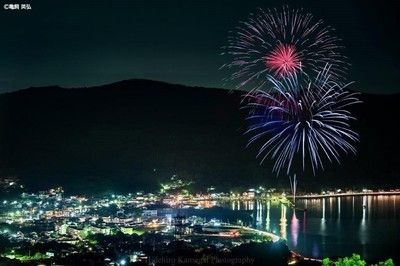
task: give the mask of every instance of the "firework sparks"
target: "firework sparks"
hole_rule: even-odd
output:
[[[356,152],[353,143],[358,141],[358,135],[350,127],[350,122],[355,119],[346,108],[351,105],[359,102],[356,93],[350,93],[343,87],[331,80],[330,68],[326,68],[312,81],[300,82],[296,74],[280,79],[270,76],[268,80],[272,86],[271,91],[267,92],[260,90],[255,91],[249,98],[246,107],[250,109],[248,119],[250,125],[246,133],[251,135],[248,146],[260,140],[261,144],[257,157],[261,157],[261,164],[269,156],[274,162],[273,171],[279,173],[283,168],[289,174],[294,163],[302,163],[303,171],[308,160],[314,173],[319,168],[323,168],[323,158],[339,162],[339,152]]]
[[[232,82],[236,89],[240,88],[249,91],[260,89],[267,83],[267,75],[274,75],[277,79],[304,72],[313,77],[322,70],[326,64],[330,64],[332,79],[336,81],[343,77],[347,69],[345,59],[341,54],[342,47],[338,45],[339,39],[331,35],[332,28],[325,26],[322,20],[315,20],[312,15],[301,10],[292,10],[287,7],[278,10],[268,11],[259,10],[257,14],[252,14],[248,21],[242,22],[228,39],[228,44],[224,49],[223,55],[228,55],[231,61],[222,67],[233,71],[227,81]]]

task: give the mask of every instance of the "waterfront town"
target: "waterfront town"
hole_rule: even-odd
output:
[[[206,193],[189,193],[190,182],[174,176],[160,185],[160,190],[155,193],[133,192],[125,195],[115,194],[93,197],[67,195],[61,187],[54,188],[34,193],[23,192],[17,196],[0,201],[0,259],[1,265],[142,265],[201,264],[217,264],[222,265],[243,264],[247,265],[254,264],[255,257],[245,254],[246,248],[257,249],[257,245],[267,245],[271,250],[275,248],[276,265],[294,264],[302,259],[300,255],[290,252],[285,242],[285,235],[256,229],[245,219],[226,219],[212,217],[213,213],[222,213],[221,204],[232,203],[232,209],[236,209],[233,202],[242,201],[252,202],[256,199],[262,199],[272,204],[278,204],[293,207],[293,204],[285,193],[272,188],[268,189],[263,187],[251,188],[240,193],[226,192],[219,192],[213,187],[208,188]],[[0,183],[4,191],[16,190],[20,191],[23,187],[16,178],[3,178]],[[342,191],[323,191],[320,195],[333,195]],[[374,193],[370,189],[353,193]],[[215,210],[207,215],[201,210]],[[318,195],[299,195],[305,197],[313,197]]]
[[[188,243],[197,249],[212,247],[218,250],[228,250],[244,243],[268,241],[275,242],[281,241],[278,236],[236,224],[229,224],[217,219],[206,220],[202,217],[180,215],[180,210],[191,208],[198,209],[210,208],[217,205],[217,201],[228,198],[232,195],[224,193],[214,193],[212,186],[207,194],[190,194],[186,188],[191,184],[174,176],[167,183],[162,184],[159,193],[147,193],[139,192],[122,195],[111,194],[103,197],[65,196],[64,190],[60,187],[34,193],[24,193],[12,200],[5,200],[1,202],[0,231],[2,240],[1,259],[9,262],[32,262],[55,263],[59,261],[68,262],[68,260],[93,261],[92,255],[96,254],[95,262],[104,265],[123,265],[137,262],[147,264],[153,262],[167,262],[168,258],[150,257],[145,251],[159,250],[178,243]],[[2,179],[2,187],[18,187],[18,180]],[[233,195],[252,199],[256,196],[256,191],[251,190],[240,195]],[[208,257],[211,261],[218,257]]]

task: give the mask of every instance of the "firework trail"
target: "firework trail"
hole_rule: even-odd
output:
[[[261,143],[257,157],[261,159],[261,164],[268,156],[274,161],[273,172],[279,173],[282,169],[286,169],[286,173],[290,174],[293,164],[301,163],[304,172],[306,163],[310,163],[314,174],[318,168],[323,168],[323,159],[327,158],[330,162],[336,161],[340,163],[339,158],[340,152],[349,152],[356,153],[353,143],[358,141],[358,135],[350,127],[350,122],[355,119],[348,110],[349,106],[360,102],[357,97],[357,93],[351,93],[344,87],[337,84],[332,78],[329,66],[319,73],[315,79],[310,81],[307,77],[297,75],[296,73],[278,79],[270,75],[266,77],[271,85],[271,90],[267,92],[263,90],[257,90],[247,98],[247,106],[249,113],[247,119],[250,125],[245,133],[251,135],[248,145],[255,143]]]
[[[301,10],[296,10],[283,7],[282,9],[278,9],[264,11],[259,9],[257,14],[251,14],[248,21],[242,22],[228,39],[228,45],[223,48],[223,55],[229,55],[230,62],[221,67],[233,72],[225,81],[232,82],[236,89],[242,89],[252,92],[263,88],[268,83],[267,76],[272,75],[279,79],[302,72],[306,73],[310,76],[314,76],[324,69],[326,64],[330,64],[332,80],[337,82],[342,79],[347,69],[345,59],[340,53],[343,47],[339,46],[339,39],[331,35],[333,29],[324,25],[323,20],[315,20],[312,15]]]

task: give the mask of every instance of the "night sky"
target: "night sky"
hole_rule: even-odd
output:
[[[349,77],[356,82],[356,89],[365,92],[384,94],[400,92],[400,52],[397,37],[400,28],[399,19],[400,2],[380,1],[333,0],[325,1],[269,1],[207,0],[159,1],[142,0],[120,1],[47,1],[29,1],[10,1],[17,3],[30,3],[32,10],[5,10],[2,3],[0,11],[0,91],[11,91],[33,86],[58,85],[66,87],[77,87],[98,85],[133,78],[142,78],[190,85],[212,87],[222,87],[225,74],[219,67],[228,60],[220,55],[222,46],[226,44],[228,32],[238,25],[239,20],[246,20],[250,12],[255,12],[258,7],[265,9],[279,7],[286,3],[291,7],[302,7],[336,29],[335,35],[342,39],[346,48],[344,52],[352,65]]]

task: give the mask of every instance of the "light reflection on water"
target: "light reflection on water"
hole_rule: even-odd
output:
[[[400,201],[400,196],[390,195],[384,196],[353,196],[312,199],[297,199],[296,205],[298,209],[294,210],[282,204],[263,201],[250,201],[236,202],[230,205],[232,210],[246,210],[251,211],[253,219],[253,226],[277,234],[286,239],[289,248],[297,251],[303,255],[322,258],[328,256],[347,256],[357,252],[367,259],[397,258],[398,249],[397,247],[400,242],[400,221],[397,207]]]
[[[269,201],[266,203],[267,207],[266,222],[266,231],[272,231],[270,225],[270,201]]]
[[[297,246],[297,243],[299,231],[299,221],[296,216],[296,212],[293,212],[292,218],[291,221],[291,240],[292,246]]]
[[[280,235],[282,238],[287,239],[287,232],[286,230],[287,226],[287,222],[286,215],[287,207],[285,205],[281,204],[281,216],[279,222],[280,220],[279,226],[280,224]]]

